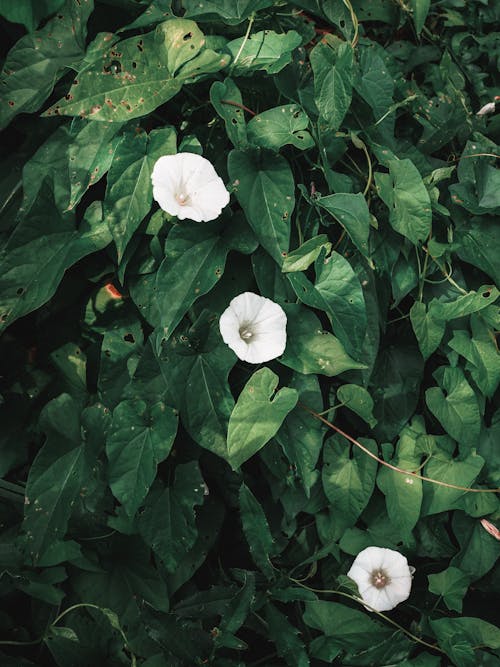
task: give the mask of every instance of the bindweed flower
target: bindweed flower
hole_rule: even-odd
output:
[[[217,174],[211,162],[200,155],[189,153],[179,153],[175,155],[162,156],[156,162],[152,172],[153,196],[163,210],[180,220],[189,219],[199,222],[214,220],[220,215],[222,210],[229,202],[230,196],[222,180]]]
[[[219,326],[223,340],[235,353],[241,360],[256,364],[268,361],[279,356],[284,352],[286,345],[286,315],[281,306],[271,300],[251,292],[245,292],[232,299],[229,306],[220,317]]]
[[[392,609],[409,597],[414,569],[409,566],[406,557],[394,550],[374,546],[366,548],[357,555],[347,575],[356,582],[362,601],[377,611],[387,611]]]

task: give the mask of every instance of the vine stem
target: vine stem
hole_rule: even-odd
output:
[[[444,654],[445,653],[439,646],[429,643],[418,637],[389,617],[371,606],[360,598],[342,591],[325,589],[317,589],[310,587],[291,577],[288,578],[299,586],[312,592],[326,594],[338,595],[349,599],[357,603],[362,605],[390,624],[398,629],[411,639],[416,642],[429,648]]]
[[[249,38],[251,29],[256,16],[253,12],[249,18],[248,26],[241,45],[235,57],[230,69],[230,74],[231,74],[243,50],[245,45]]]
[[[224,104],[234,106],[239,108],[249,113],[253,116],[257,114],[249,108],[244,105],[230,100],[227,100],[223,99],[225,100],[221,100],[221,104]]]
[[[478,489],[460,486],[445,482],[421,475],[416,472],[405,470],[383,460],[373,453],[354,438],[330,422],[321,415],[305,405],[299,403],[299,405],[313,416],[338,433],[365,453],[370,457],[382,465],[396,472],[444,487],[471,493],[500,493],[500,488],[488,489]]]

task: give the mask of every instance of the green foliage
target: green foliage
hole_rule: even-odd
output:
[[[154,667],[318,667],[322,665],[423,667],[497,665],[500,654],[500,634],[494,612],[499,591],[500,383],[499,113],[476,114],[498,94],[498,6],[494,1],[424,0],[289,0],[0,0],[3,55],[0,82],[0,126],[5,155],[0,162],[0,592],[1,667],[119,665]],[[179,153],[200,154],[212,164],[229,194],[229,203],[208,223],[179,218],[154,201],[151,174],[158,158]],[[286,348],[280,356],[260,364],[245,363],[223,339],[218,321],[233,299],[249,291],[279,304],[286,316]],[[357,554],[370,546],[399,550],[415,570],[408,600],[380,615],[363,606],[364,589],[346,576]],[[264,348],[275,324],[264,309],[262,319],[234,321],[234,337]],[[201,191],[211,201],[217,188],[203,190],[202,169],[181,184],[193,201],[169,191],[169,197],[187,212]]]

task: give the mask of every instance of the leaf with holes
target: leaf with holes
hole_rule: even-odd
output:
[[[110,487],[114,495],[122,504],[129,516],[133,516],[145,498],[156,475],[156,466],[168,456],[177,431],[177,415],[175,411],[162,403],[158,403],[148,408],[144,401],[123,401],[114,410],[112,423],[106,444],[106,451],[109,462],[108,470]]]
[[[2,100],[0,106],[0,129],[6,126],[18,113],[36,111],[51,92],[57,79],[61,77],[66,67],[76,66],[84,55],[85,47],[87,20],[93,9],[93,0],[67,0],[58,14],[39,30],[25,36],[17,42],[7,55],[0,78],[0,84],[2,91]]]
[[[244,37],[238,38],[227,43],[225,49],[232,57],[232,63],[230,69],[232,76],[247,76],[258,70],[263,70],[271,74],[275,74],[282,70],[291,60],[293,50],[301,44],[302,40],[299,34],[293,30],[279,34],[270,29],[249,35],[248,39]]]
[[[123,122],[149,113],[178,93],[184,83],[191,81],[204,74],[217,71],[227,64],[227,58],[210,50],[203,51],[205,38],[194,22],[184,19],[176,18],[158,25],[155,31],[120,41],[111,45],[105,45],[95,58],[77,73],[72,85],[66,96],[47,110],[44,116],[57,116],[61,115],[78,116],[94,120]]]
[[[289,164],[285,158],[267,151],[247,152],[232,150],[228,158],[228,170],[231,180],[237,183],[236,195],[244,211],[248,221],[260,243],[271,255],[280,266],[289,249],[290,227],[290,217],[294,207],[294,180]]]
[[[276,151],[284,145],[291,144],[298,148],[305,150],[314,146],[314,141],[307,129],[309,125],[309,119],[305,113],[298,105],[290,104],[265,111],[253,117],[247,125],[248,139],[251,144]]]
[[[175,479],[171,485],[165,486],[159,483],[151,489],[144,503],[144,509],[140,515],[138,523],[140,532],[146,542],[162,560],[168,572],[174,572],[185,555],[194,544],[198,535],[198,531],[195,523],[195,507],[203,504],[205,485],[198,464],[194,462],[181,464],[176,468]]]

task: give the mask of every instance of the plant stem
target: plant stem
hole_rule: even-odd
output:
[[[249,37],[252,26],[255,18],[255,14],[253,12],[249,18],[249,21],[246,32],[243,38],[243,40],[232,64],[229,73],[231,74],[240,56]]]

